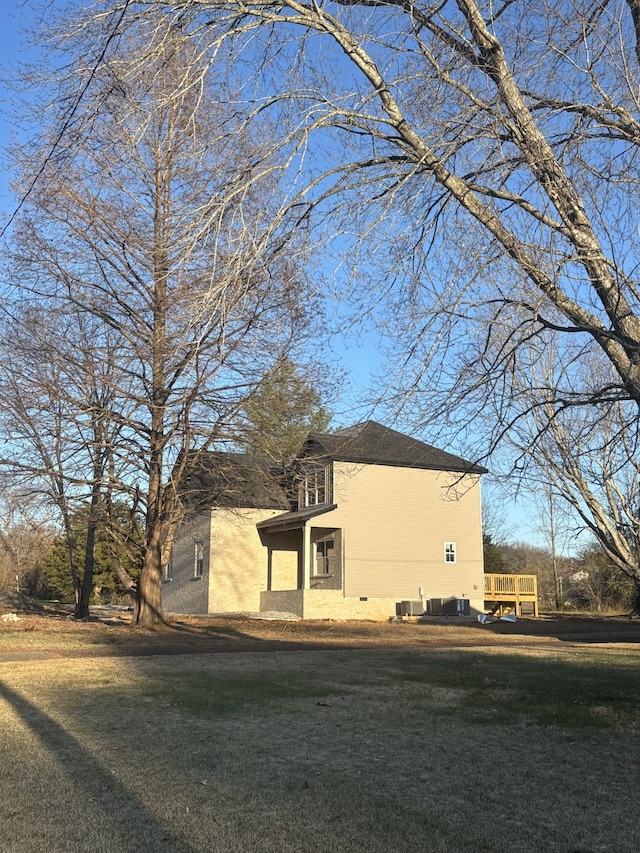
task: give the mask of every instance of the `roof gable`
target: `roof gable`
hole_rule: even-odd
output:
[[[405,467],[478,474],[487,473],[485,468],[460,457],[437,448],[373,421],[367,422],[326,434],[310,435],[303,447],[298,458],[314,457],[337,461]]]

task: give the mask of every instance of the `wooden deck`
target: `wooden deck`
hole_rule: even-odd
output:
[[[484,595],[485,605],[492,607],[492,614],[499,615],[515,611],[517,616],[522,616],[522,603],[532,604],[534,617],[538,617],[537,575],[502,574],[484,574]]]

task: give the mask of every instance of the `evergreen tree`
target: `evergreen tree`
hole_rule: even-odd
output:
[[[491,534],[483,533],[483,545],[484,567],[485,573],[503,573],[505,570],[503,557],[499,548],[492,540]]]
[[[94,544],[93,603],[108,601],[113,595],[122,595],[126,592],[113,569],[110,536],[104,512],[100,512]],[[49,594],[64,601],[72,602],[76,593],[72,575],[67,537],[63,534],[55,538],[49,549],[42,558],[41,568],[48,582]],[[141,543],[137,539],[135,530],[128,521],[128,509],[122,505],[117,515],[120,528],[118,532],[116,548],[121,562],[133,577],[138,577],[141,558]],[[85,558],[85,552],[89,527],[90,507],[82,508],[73,514],[71,521],[77,564],[81,566]]]
[[[276,368],[268,373],[244,406],[246,426],[242,443],[245,450],[256,455],[263,455],[278,461],[290,458],[298,452],[309,433],[321,433],[327,431],[332,415],[322,404],[320,391],[290,359],[284,359]]]

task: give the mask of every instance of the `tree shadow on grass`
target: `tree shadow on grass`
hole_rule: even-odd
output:
[[[640,620],[629,617],[583,617],[558,615],[550,618],[533,619],[521,618],[514,623],[497,621],[486,625],[476,624],[480,630],[504,636],[552,637],[564,642],[587,643],[640,643]]]
[[[55,759],[69,780],[80,792],[79,797],[94,809],[99,809],[109,823],[112,840],[119,842],[123,850],[138,850],[151,849],[150,844],[156,843],[158,848],[162,847],[175,853],[194,853],[193,848],[172,834],[168,827],[160,823],[131,792],[126,789],[108,769],[59,723],[23,696],[9,687],[0,680],[0,697],[8,703],[41,744]]]

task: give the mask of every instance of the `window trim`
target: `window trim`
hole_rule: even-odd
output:
[[[330,504],[332,500],[332,469],[330,464],[324,465],[318,463],[303,467],[298,488],[298,505],[301,510]]]
[[[457,563],[457,549],[456,542],[450,541],[444,541],[444,562],[447,564],[452,565]]]
[[[335,558],[335,540],[332,538],[326,538],[315,541],[314,545],[314,577],[319,578],[324,578],[331,577],[334,573],[330,571],[330,557],[328,553],[329,547],[334,551],[333,558]],[[324,571],[318,571],[318,565],[322,565]],[[320,551],[319,546],[324,546]]]
[[[173,581],[173,556],[171,556],[169,560],[164,564],[163,569],[162,579],[165,583]]]
[[[204,540],[198,539],[200,540],[194,540],[194,568],[193,575],[194,579],[201,579],[204,575]]]

